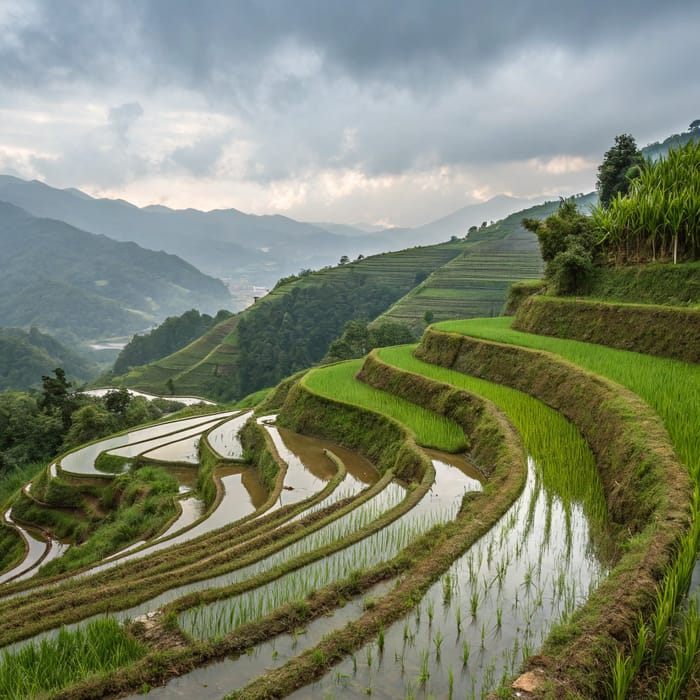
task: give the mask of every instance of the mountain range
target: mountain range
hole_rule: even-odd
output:
[[[168,316],[193,308],[213,313],[229,304],[230,296],[227,288],[220,280],[209,277],[175,255],[145,249],[132,242],[121,242],[76,228],[62,221],[36,217],[11,204],[0,202],[0,318],[0,326],[36,327],[63,340],[92,339],[107,335],[127,335],[151,326]]]
[[[483,203],[466,206],[439,220],[414,228],[393,228],[377,230],[370,225],[312,224],[277,215],[256,216],[232,209],[203,212],[194,209],[176,210],[161,206],[137,207],[123,200],[94,198],[76,189],[57,189],[35,180],[27,181],[7,175],[0,175],[0,201],[11,203],[35,216],[61,220],[77,228],[120,241],[133,241],[145,248],[165,251],[179,256],[206,273],[224,279],[246,279],[252,284],[271,286],[280,278],[303,269],[317,269],[336,262],[344,254],[350,258],[419,245],[428,245],[449,239],[452,235],[463,236],[470,226],[497,219],[538,202],[501,195]]]

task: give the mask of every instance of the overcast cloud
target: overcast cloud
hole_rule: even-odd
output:
[[[57,187],[77,187],[96,195],[119,196],[139,204],[160,203],[179,208],[235,208],[254,213],[284,213],[297,219],[411,225],[427,222],[464,205],[501,193],[523,196],[555,195],[592,190],[598,162],[617,134],[630,131],[641,145],[685,129],[700,113],[697,39],[700,28],[700,3],[690,1],[492,2],[341,0],[197,0],[36,1],[6,0],[0,6],[0,172],[44,180]]]

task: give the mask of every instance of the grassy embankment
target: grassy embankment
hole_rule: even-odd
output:
[[[700,462],[700,447],[696,429],[700,391],[697,367],[679,362],[600,347],[578,342],[525,334],[510,329],[510,319],[496,319],[489,322],[477,320],[469,322],[440,324],[439,331],[461,333],[525,347],[544,349],[562,356],[575,364],[619,382],[639,394],[656,410],[668,431],[679,458],[695,476]],[[688,520],[680,516],[669,532],[675,530],[679,555],[665,547],[646,545],[646,556],[656,564],[645,587],[650,588],[638,603],[651,617],[650,627],[642,630],[642,644],[636,655],[635,670],[623,672],[632,675],[642,663],[651,665],[661,658],[675,609],[689,580],[695,558],[694,554],[698,535],[697,517],[692,531],[688,531]],[[481,375],[497,372],[502,380],[515,385],[533,382],[532,367],[518,377],[497,358],[506,356],[510,359],[528,351],[509,346],[488,344],[488,350],[482,353],[480,341],[453,340],[452,359],[462,343],[472,346],[468,359],[463,361],[464,368]],[[640,515],[640,508],[650,509],[653,499],[663,498],[668,469],[652,478],[655,470],[645,472],[640,467],[638,476],[645,480],[646,488],[638,489],[628,506],[630,514]],[[653,442],[652,447],[657,448],[664,443],[664,432],[644,428],[646,439]],[[583,395],[578,387],[569,387],[583,408],[590,406],[591,397]],[[561,640],[551,639],[546,649],[556,656],[562,648]],[[644,541],[640,534],[630,540],[625,558]],[[645,409],[643,405],[630,412],[632,418],[643,416]],[[617,640],[624,639],[635,632],[633,626],[624,633],[617,633]],[[580,676],[580,668],[571,668],[567,681]],[[645,633],[657,640],[647,648],[643,638]],[[625,484],[617,475],[607,486],[608,491],[617,483]],[[594,651],[599,660],[603,658],[603,646],[595,646]],[[605,454],[611,453],[609,444],[604,443],[597,448]],[[614,645],[608,652],[612,659],[622,647]],[[657,604],[650,604],[654,599],[657,584],[661,586]],[[689,500],[689,495],[675,499],[678,505]],[[638,430],[629,444],[633,445],[641,438]],[[664,559],[671,573],[665,576]],[[597,676],[604,677],[604,669],[598,668]],[[614,421],[607,430],[619,425]],[[692,507],[696,511],[697,496]],[[676,581],[669,588],[668,581]],[[606,692],[602,685],[598,692]]]
[[[620,349],[696,363],[700,362],[700,309],[638,304],[621,304],[565,298],[544,297],[537,295],[524,300],[518,309],[512,329],[526,332],[601,344]]]

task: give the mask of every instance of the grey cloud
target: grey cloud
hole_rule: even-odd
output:
[[[193,175],[198,176],[208,175],[213,173],[216,165],[223,153],[225,147],[232,137],[231,132],[201,139],[190,145],[178,147],[171,154],[169,158],[175,165],[183,168]]]
[[[543,160],[565,154],[597,159],[618,133],[631,131],[642,144],[694,119],[700,78],[694,69],[700,6],[695,0],[557,2],[550,0],[471,2],[416,0],[330,2],[323,0],[117,0],[100,2],[37,0],[36,13],[8,32],[0,32],[0,84],[15,95],[24,90],[50,102],[53,91],[71,92],[73,86],[94,102],[134,100],[113,108],[99,141],[65,145],[57,135],[59,159],[41,161],[43,176],[68,178],[82,167],[100,183],[124,181],[138,172],[208,175],[215,171],[234,135],[197,131],[198,141],[183,146],[176,130],[167,134],[150,162],[114,149],[115,139],[125,152],[130,129],[146,107],[152,125],[160,107],[169,112],[208,111],[224,115],[243,130],[249,161],[239,166],[247,179],[259,184],[296,179],[311,181],[320,170],[358,169],[368,176],[411,174],[439,166],[479,168],[536,158]]]
[[[119,142],[126,143],[128,139],[128,132],[133,125],[144,113],[142,106],[137,102],[132,102],[123,104],[117,107],[110,108],[108,115],[108,121]]]

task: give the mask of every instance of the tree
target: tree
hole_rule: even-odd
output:
[[[432,310],[426,310],[426,311],[423,317],[424,322],[428,325],[431,324],[434,318],[434,314]]]
[[[70,425],[71,418],[71,414],[76,407],[76,404],[69,390],[73,384],[67,380],[64,370],[59,367],[54,370],[54,377],[43,375],[42,380],[43,392],[39,404],[43,411],[48,413],[57,410],[60,414],[66,431]]]
[[[696,119],[690,123],[689,130],[691,132],[695,132],[700,131],[700,119]]]
[[[636,167],[641,168],[644,163],[643,157],[636,144],[634,137],[629,134],[623,134],[615,137],[615,143],[605,154],[603,160],[598,169],[597,186],[601,206],[606,208],[609,202],[619,194],[625,195],[629,189],[630,181],[628,175],[638,175],[640,170],[630,170]]]
[[[522,219],[523,226],[537,235],[543,259],[546,263],[545,276],[552,285],[556,294],[571,294],[583,290],[593,270],[594,244],[594,226],[591,218],[580,213],[573,199],[561,199],[558,211],[543,221],[535,219]]]
[[[349,257],[346,255],[342,255],[339,261],[340,266],[341,265],[344,265],[349,263],[350,261]]]
[[[119,414],[124,414],[128,408],[131,401],[131,396],[129,392],[126,388],[123,387],[118,389],[110,391],[104,396],[104,403],[106,408],[110,413]]]

